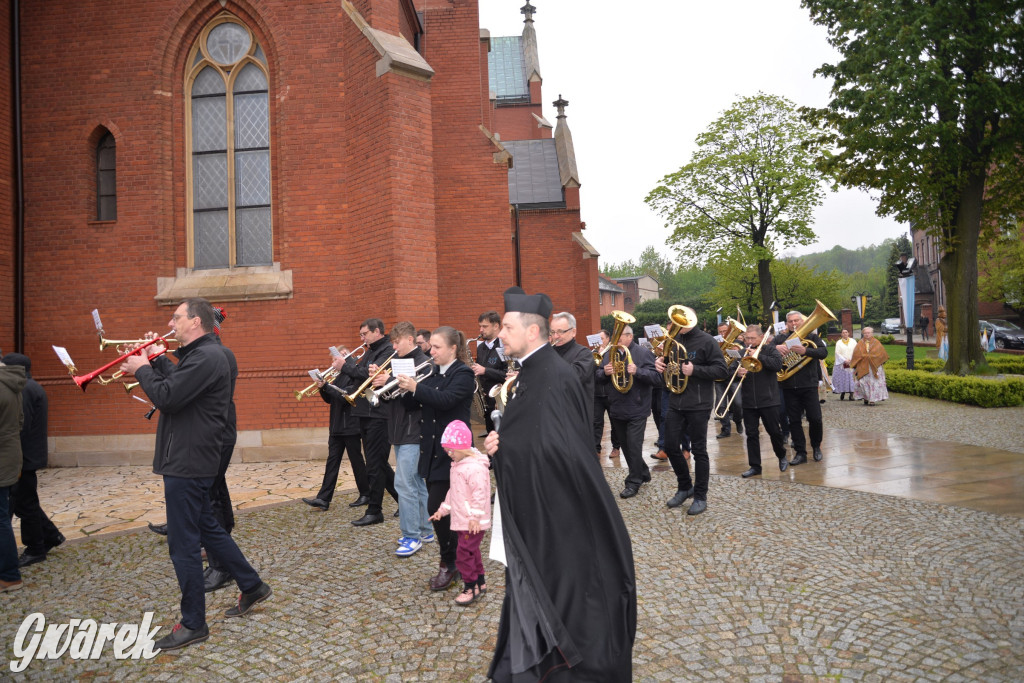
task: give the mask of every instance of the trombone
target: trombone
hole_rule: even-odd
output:
[[[299,391],[293,392],[297,401],[311,396],[319,390],[319,382],[314,383]],[[340,357],[345,361],[350,357],[357,361],[360,360],[368,348],[367,344],[364,343]],[[325,384],[331,384],[338,377],[340,370],[335,369],[332,364],[321,376]],[[126,385],[126,390],[130,392],[130,390]]]
[[[378,389],[373,390],[368,393],[366,397],[371,406],[376,407],[380,404],[381,400],[390,400],[398,397],[406,392],[398,387],[399,381],[398,377],[395,377]],[[427,360],[414,368],[414,379],[418,382],[423,380],[432,375],[434,371],[434,364],[432,360]],[[418,372],[426,367],[428,369],[423,373]]]
[[[394,352],[385,360],[383,364],[379,366],[377,370],[368,377],[355,391],[350,394],[342,394],[343,398],[347,401],[354,407],[358,398],[365,392],[377,375],[389,368],[391,361],[398,352]]]
[[[724,389],[721,397],[713,412],[714,419],[721,420],[728,414],[729,410],[745,379],[746,374],[741,377],[730,397],[729,391],[741,367],[746,369],[748,373],[756,373],[762,370],[763,366],[758,357],[769,336],[766,330],[761,341],[752,355],[747,355],[740,358],[735,371]]]

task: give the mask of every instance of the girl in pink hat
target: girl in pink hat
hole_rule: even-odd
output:
[[[469,606],[487,591],[480,547],[485,532],[490,526],[490,478],[488,457],[472,446],[472,435],[466,424],[459,419],[448,424],[440,442],[452,459],[449,491],[445,500],[430,519],[434,522],[451,513],[451,529],[458,534],[456,567],[464,579],[464,589],[455,599],[456,605]]]

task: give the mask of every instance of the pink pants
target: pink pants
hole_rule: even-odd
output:
[[[481,531],[474,534],[467,531],[457,531],[458,539],[456,558],[456,567],[460,573],[465,583],[474,583],[478,577],[484,574],[484,570],[480,546],[486,531]]]

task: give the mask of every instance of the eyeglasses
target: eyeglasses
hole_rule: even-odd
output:
[[[575,328],[570,328],[563,330],[559,330],[551,329],[550,332],[551,334],[560,336],[566,334]]]
[[[188,317],[187,314],[178,314],[176,313],[172,315],[172,320],[175,321],[183,317]]]

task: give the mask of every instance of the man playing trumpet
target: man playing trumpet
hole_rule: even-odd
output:
[[[766,337],[759,324],[750,324],[743,337],[748,347],[744,358],[757,358],[756,364],[741,358],[741,365],[737,370],[737,376],[742,383],[743,415],[746,431],[747,450],[749,469],[742,474],[743,479],[758,475],[762,473],[758,420],[762,423],[770,438],[773,450],[779,460],[779,469],[784,472],[789,467],[779,421],[779,386],[777,372],[783,368],[782,357],[774,346],[762,343]],[[749,369],[747,367],[760,365],[760,369]]]

